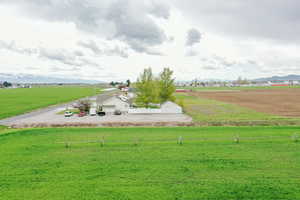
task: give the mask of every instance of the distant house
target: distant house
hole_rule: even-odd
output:
[[[130,105],[127,101],[116,96],[115,96],[108,98],[104,100],[101,102],[97,102],[100,109],[101,110],[107,114],[111,114],[115,112],[116,110],[120,110],[123,113],[127,113],[129,109]]]

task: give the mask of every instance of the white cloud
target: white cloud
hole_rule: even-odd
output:
[[[154,0],[103,0],[99,1],[83,0],[1,0],[0,4],[0,22],[1,26],[0,43],[0,73],[30,73],[42,75],[77,76],[107,81],[116,80],[136,79],[137,75],[146,67],[152,66],[156,74],[164,67],[172,67],[178,80],[199,78],[208,79],[235,79],[239,76],[251,78],[281,74],[299,73],[300,66],[299,53],[300,30],[297,24],[299,16],[299,3],[292,0],[286,0],[290,3],[284,3],[279,0],[248,1],[240,0],[223,1],[219,0],[194,1],[168,0],[164,1]],[[275,9],[269,9],[270,4]],[[220,5],[216,8],[212,5]]]

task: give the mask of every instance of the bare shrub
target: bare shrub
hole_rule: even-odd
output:
[[[88,113],[90,109],[91,105],[91,102],[88,100],[81,100],[79,101],[78,101],[77,105],[74,106],[74,107],[79,109],[80,112],[86,112]]]

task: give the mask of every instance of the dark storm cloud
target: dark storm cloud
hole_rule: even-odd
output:
[[[97,45],[94,41],[90,40],[88,41],[79,41],[78,44],[80,46],[88,49],[92,51],[93,53],[98,55],[103,53],[103,52]]]
[[[84,56],[84,53],[83,52],[79,50],[76,50],[72,53],[75,53],[73,54],[80,57]]]
[[[203,66],[202,67],[203,69],[208,70],[216,70],[225,69],[229,69],[238,65],[242,66],[246,65],[244,63],[238,60],[232,60],[225,57],[220,56],[216,55],[213,55],[209,57],[204,57],[200,58],[200,60]]]
[[[300,28],[299,24],[300,20],[300,0],[217,0],[198,1],[192,0],[170,0],[183,12],[184,16],[189,17],[193,22],[206,29],[206,31],[210,31],[232,37],[238,37],[255,39],[259,38],[270,39],[280,41],[300,41]]]
[[[15,6],[19,8],[19,10],[28,16],[56,22],[70,22],[75,24],[77,28],[83,31],[95,34],[97,36],[109,39],[114,39],[125,42],[135,51],[145,53],[151,52],[150,48],[161,44],[167,41],[167,37],[163,30],[159,27],[153,18],[160,18],[167,19],[170,14],[170,9],[168,5],[156,0],[148,0],[144,1],[136,0],[103,0],[99,1],[87,0],[2,0],[2,3]]]
[[[187,37],[186,46],[193,46],[195,44],[200,43],[201,37],[202,39],[202,34],[196,29],[192,28],[194,29],[190,29],[187,34]]]
[[[119,56],[124,58],[128,58],[129,56],[126,48],[122,48],[118,46],[116,46],[112,48],[107,47],[103,45],[104,47],[101,49],[99,45],[94,41],[92,40],[88,40],[90,41],[79,41],[77,44],[82,47],[90,50],[96,55],[116,56]]]
[[[219,67],[212,65],[206,65],[202,67],[202,69],[207,70],[218,70],[219,68]]]
[[[28,55],[37,56],[37,57],[59,62],[66,65],[81,67],[86,66],[101,67],[96,63],[94,62],[89,59],[85,58],[83,52],[76,50],[72,52],[65,49],[50,49],[42,47],[32,48],[25,48],[18,45],[17,45],[15,41],[8,42],[2,41],[0,39],[0,50],[2,49],[24,55]]]
[[[192,49],[190,50],[188,50],[185,55],[185,56],[189,57],[193,57],[198,55],[198,52]]]
[[[56,61],[60,62],[66,65],[81,67],[87,66],[100,67],[100,65],[86,58],[81,57],[83,56],[78,56],[74,53],[63,49],[52,49],[40,48],[39,55],[40,58],[45,58],[49,60]]]
[[[4,41],[0,41],[0,50],[3,49],[11,51],[22,54],[30,55],[35,54],[39,51],[38,50],[33,48],[24,48],[18,47],[15,41],[8,42]]]

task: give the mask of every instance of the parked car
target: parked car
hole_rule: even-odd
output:
[[[65,112],[64,116],[67,117],[71,117],[73,114],[73,112],[69,111],[65,111]]]
[[[114,115],[121,115],[123,113],[119,110],[115,110],[114,113]]]
[[[89,111],[90,116],[94,116],[98,113],[96,113],[96,108],[90,108],[90,113]]]
[[[80,112],[78,115],[78,117],[82,117],[86,116],[86,113],[84,112]]]
[[[96,113],[100,116],[105,116],[107,114],[103,111],[98,111],[98,113]]]

